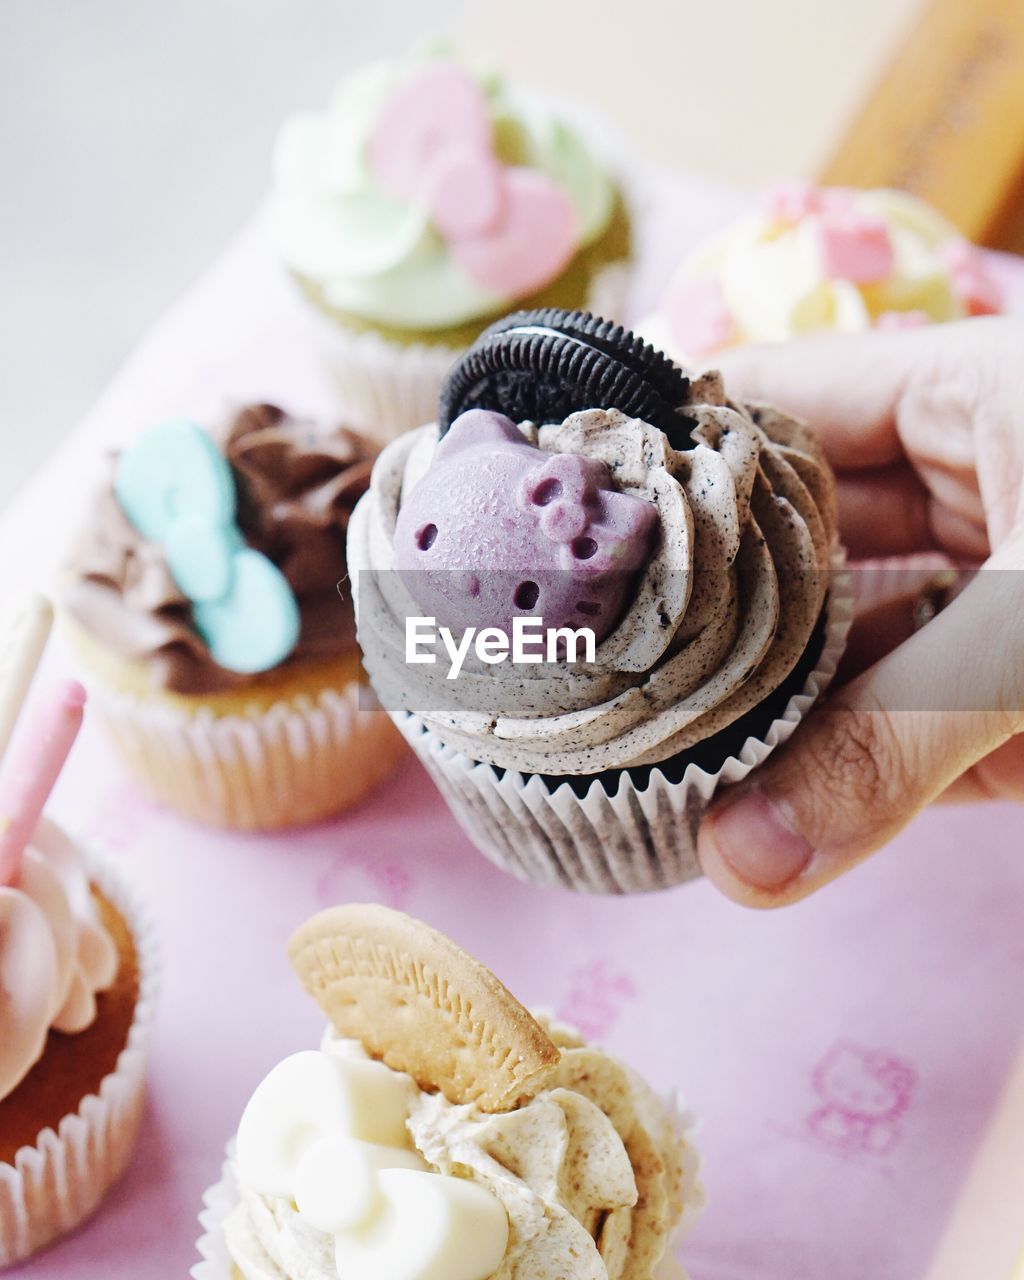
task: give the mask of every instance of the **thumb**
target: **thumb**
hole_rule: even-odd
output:
[[[1024,573],[995,565],[1008,560],[1012,545],[1006,544],[945,611],[909,640],[811,712],[788,746],[734,790],[727,791],[703,818],[698,835],[698,852],[705,874],[729,896],[753,907],[781,905],[802,898],[847,870],[892,838],[913,816],[978,761],[1024,729]]]

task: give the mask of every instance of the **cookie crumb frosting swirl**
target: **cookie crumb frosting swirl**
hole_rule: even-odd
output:
[[[576,454],[605,463],[618,490],[655,504],[659,532],[624,617],[596,649],[595,662],[517,667],[515,680],[496,681],[492,669],[468,659],[458,680],[448,682],[438,666],[409,666],[404,660],[404,619],[419,612],[394,569],[394,531],[402,504],[429,467],[439,439],[437,426],[423,427],[388,446],[374,469],[370,492],[356,510],[350,535],[350,562],[357,570],[360,641],[368,671],[386,706],[412,710],[449,745],[475,760],[505,768],[548,774],[581,774],[661,762],[726,728],[778,688],[807,647],[825,604],[836,526],[834,480],[813,432],[774,407],[728,400],[719,375],[710,373],[690,384],[681,408],[689,438],[673,447],[663,430],[612,409],[586,409],[555,423],[519,424],[525,438],[550,454]]]
[[[407,1150],[402,1153],[397,1135],[389,1163],[466,1183],[492,1197],[508,1218],[507,1238],[493,1280],[650,1280],[661,1275],[672,1241],[688,1227],[703,1203],[696,1155],[689,1140],[689,1119],[656,1095],[639,1076],[565,1027],[546,1024],[561,1053],[560,1065],[544,1090],[516,1110],[497,1115],[482,1111],[475,1103],[456,1105],[439,1093],[419,1090],[409,1077],[368,1062],[358,1042],[341,1040],[328,1029],[319,1060],[383,1072],[406,1112]],[[243,1280],[364,1280],[363,1274],[341,1269],[344,1247],[335,1236],[312,1223],[303,1202],[264,1192],[247,1177],[251,1159],[243,1148],[246,1124],[243,1120],[235,1169],[240,1201],[225,1224],[230,1254]],[[415,1238],[403,1244],[411,1257],[419,1247]]]
[[[225,1242],[242,1280],[372,1280],[381,1275],[425,1280],[656,1280],[673,1243],[703,1204],[689,1117],[658,1097],[640,1077],[560,1023],[526,1010],[488,968],[424,922],[376,904],[347,903],[322,912],[299,928],[288,947],[294,969],[329,1020],[319,1051],[299,1051],[284,1060],[259,1084],[241,1116],[232,1161],[238,1201],[224,1224]],[[524,1092],[518,1060],[535,1062]]]

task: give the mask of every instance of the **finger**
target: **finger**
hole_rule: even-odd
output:
[[[850,556],[856,559],[908,555],[937,549],[930,521],[930,497],[920,480],[909,466],[895,466],[882,469],[841,473],[837,489],[840,536]]]
[[[874,665],[911,637],[915,630],[914,623],[915,595],[908,595],[884,601],[856,616],[851,627],[846,646],[834,679],[835,688],[840,688]]]
[[[764,399],[805,420],[820,433],[828,457],[836,469],[882,468],[902,458],[903,452],[895,425],[896,411],[909,383],[940,363],[961,328],[958,324],[901,332],[869,333],[855,336],[825,335],[780,344],[739,347],[716,359],[729,393],[748,399]]]
[[[843,873],[894,836],[916,812],[949,788],[953,782],[1024,728],[1024,574],[1014,573],[979,574],[959,597],[924,629],[813,711],[788,746],[753,775],[751,786],[726,793],[705,817],[698,834],[698,852],[706,874],[729,895],[751,905],[778,905],[801,898]],[[1024,534],[1010,549],[1018,568],[1024,558]]]
[[[971,554],[978,554],[977,549],[982,549],[980,559],[988,555],[988,544],[985,507],[979,489],[977,472],[973,461],[967,466],[954,463],[948,458],[927,457],[921,449],[914,448],[915,467],[932,500],[929,515],[930,526],[935,539],[942,547],[965,540],[972,549]],[[935,439],[943,439],[941,431],[932,422]],[[941,454],[942,448],[936,449],[933,439],[930,444],[935,453]],[[919,423],[914,432],[919,433]]]
[[[982,800],[1000,800],[1024,802],[1024,735],[1018,734],[979,762],[954,782],[938,799],[943,803],[975,803]]]
[[[853,559],[912,555],[928,551],[941,551],[955,558],[979,562],[987,557],[990,550],[980,502],[969,499],[970,485],[964,485],[958,493],[949,485],[948,501],[931,493],[910,466],[898,465],[882,469],[840,473],[837,487],[839,530],[844,545]]]
[[[958,559],[979,563],[989,556],[991,548],[989,539],[983,523],[979,524],[975,517],[961,513],[933,498],[929,506],[929,520],[933,533],[933,544],[940,550]]]
[[[925,621],[932,619],[948,605],[967,580],[959,571],[923,564],[920,568],[901,566],[894,567],[891,585],[899,588],[890,594],[884,593],[877,582],[867,585],[860,594],[868,594],[869,603],[858,607],[833,682],[833,689],[842,687],[873,666],[913,636]],[[886,574],[885,568],[868,570],[872,575]]]

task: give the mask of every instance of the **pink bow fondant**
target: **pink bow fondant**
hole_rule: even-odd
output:
[[[428,67],[400,87],[384,105],[368,143],[369,168],[383,188],[400,199],[424,198],[434,226],[447,242],[453,257],[479,286],[502,295],[523,296],[545,285],[567,267],[575,249],[578,223],[574,207],[566,192],[538,169],[503,166],[495,154],[486,97],[474,79],[452,63],[440,62]]]
[[[858,284],[869,284],[884,279],[893,268],[894,249],[887,224],[881,217],[852,206],[846,209],[825,211],[820,217],[816,230],[819,253],[824,274],[831,279],[845,279]]]
[[[706,275],[677,281],[670,290],[663,306],[673,341],[684,354],[695,358],[705,356],[732,344],[736,338],[736,324],[726,302],[721,286],[716,278]]]
[[[859,284],[871,283],[884,278],[892,268],[894,253],[887,225],[883,219],[857,207],[854,190],[842,187],[816,187],[802,180],[791,180],[774,184],[764,189],[759,198],[759,208],[766,217],[786,226],[793,226],[807,219],[815,219],[814,228],[822,270],[828,278],[849,280]]]

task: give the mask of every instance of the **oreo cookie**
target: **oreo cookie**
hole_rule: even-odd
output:
[[[690,432],[695,422],[685,413],[691,379],[667,357],[625,328],[587,313],[550,308],[512,313],[489,327],[449,372],[439,398],[439,425],[442,436],[461,413],[478,408],[501,412],[515,421],[559,422],[572,413],[588,409],[616,409],[662,429],[675,449],[691,448]]]

